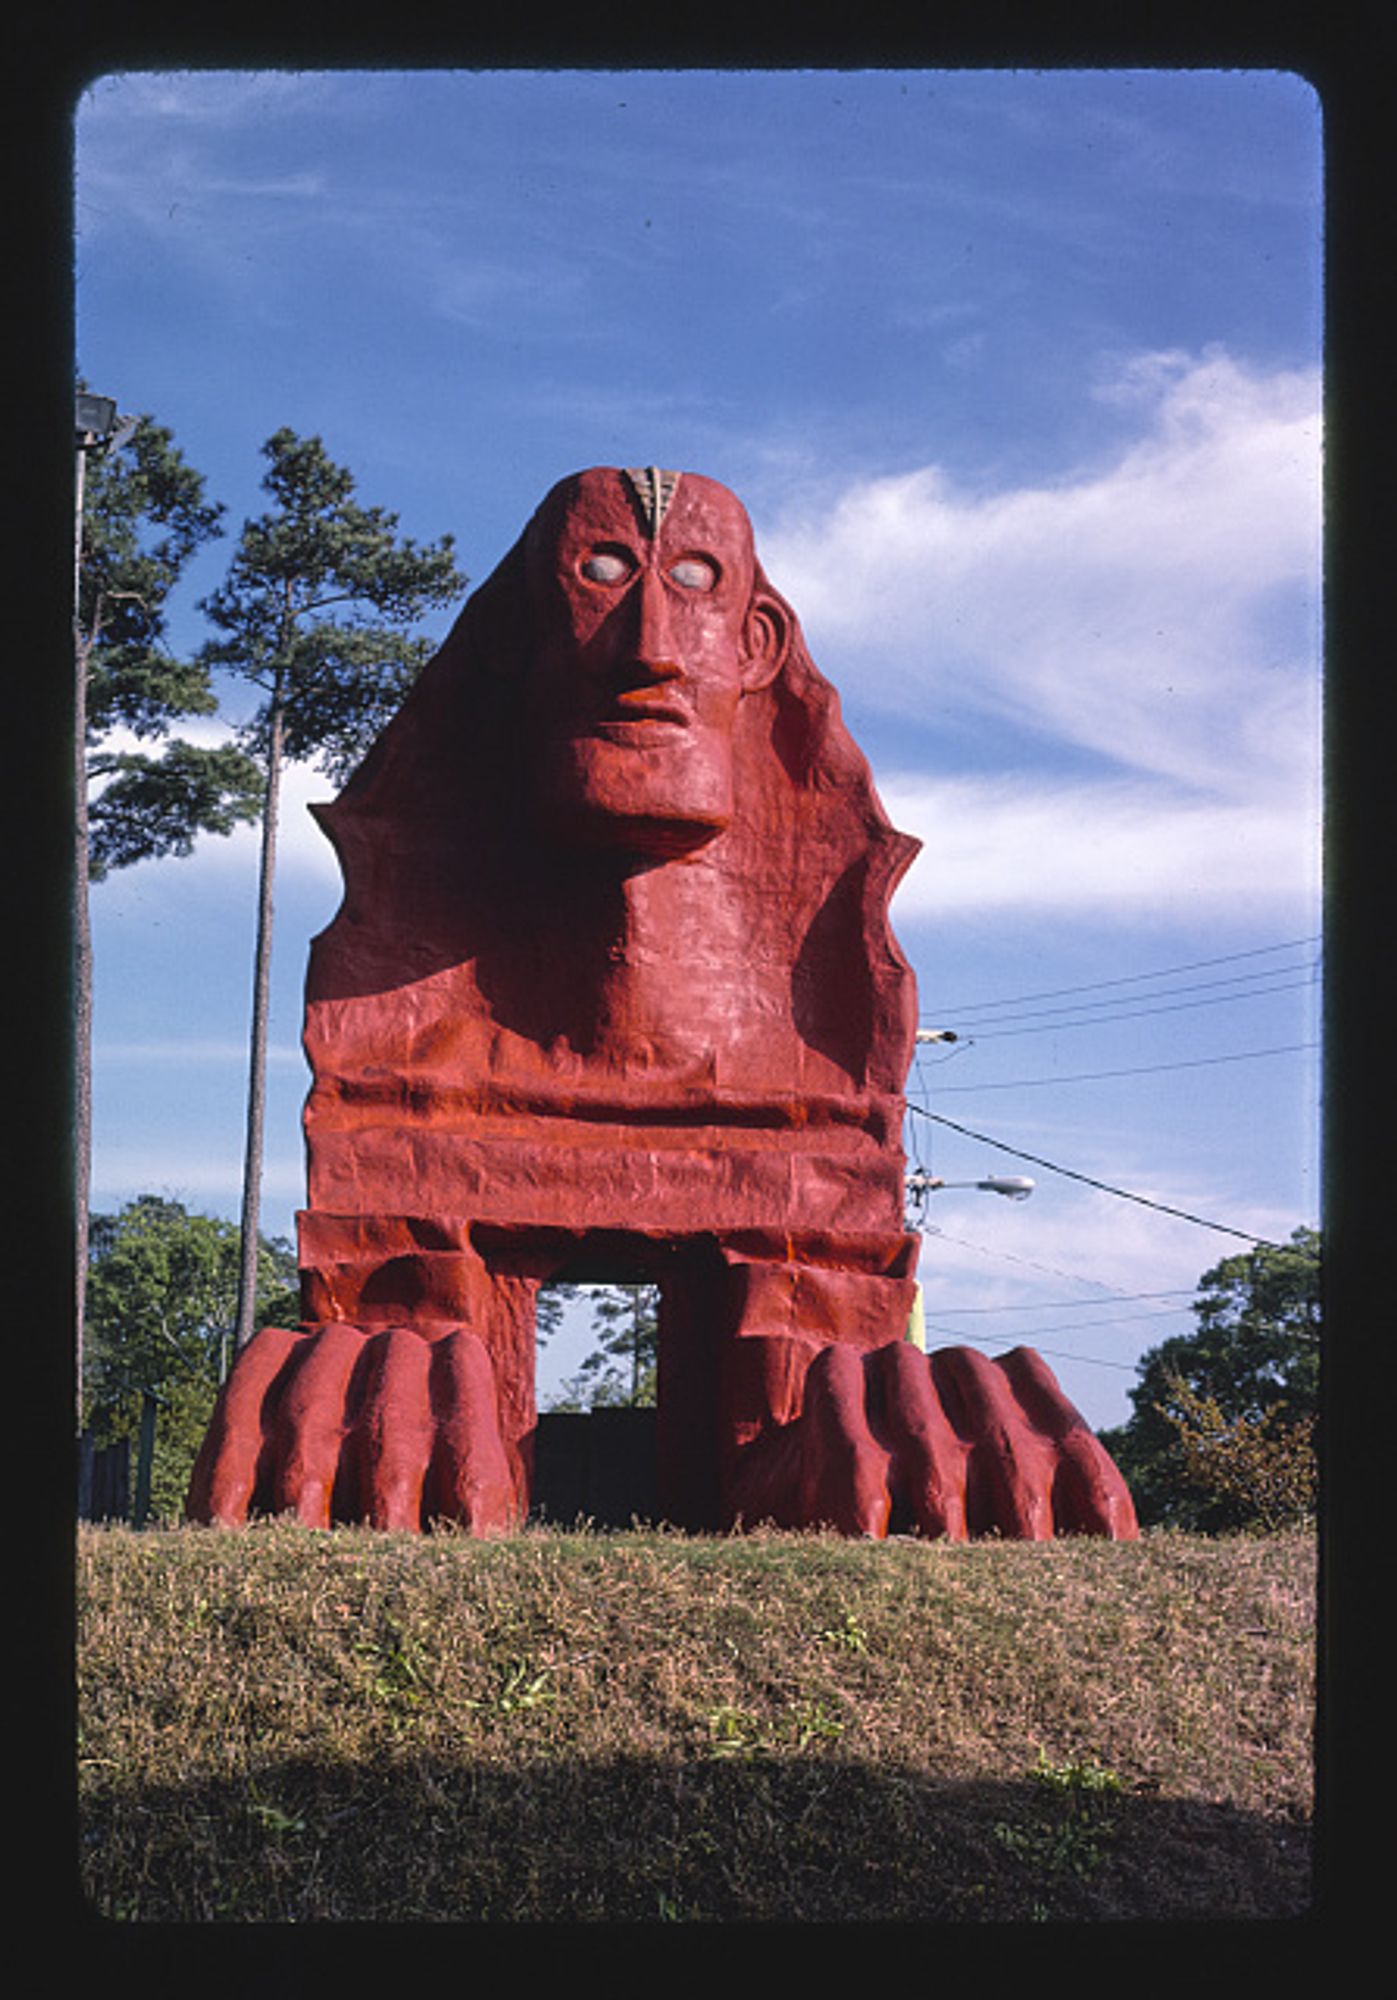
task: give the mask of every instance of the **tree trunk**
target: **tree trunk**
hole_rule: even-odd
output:
[[[269,711],[266,790],[264,795],[254,971],[251,1040],[241,1222],[240,1273],[234,1351],[236,1357],[253,1337],[257,1286],[260,1203],[265,1105],[267,1029],[270,1000],[270,967],[273,915],[273,891],[284,731],[284,700],[279,681]]]

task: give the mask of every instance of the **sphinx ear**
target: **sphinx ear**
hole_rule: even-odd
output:
[[[784,665],[790,642],[790,618],[785,608],[773,594],[759,588],[754,594],[746,616],[743,639],[744,653],[741,678],[744,692],[752,692],[768,686]]]

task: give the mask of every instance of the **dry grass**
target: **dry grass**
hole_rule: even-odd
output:
[[[1220,1540],[1154,1534],[1137,1543],[862,1544],[809,1535],[718,1539],[535,1530],[497,1542],[271,1526],[245,1532],[83,1530],[79,1548],[81,1880],[98,1913],[136,1921],[937,1919],[1287,1917],[1308,1905],[1314,1681],[1314,1548],[1302,1534]]]

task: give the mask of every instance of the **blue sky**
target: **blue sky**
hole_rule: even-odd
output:
[[[672,465],[720,478],[747,502],[766,572],[794,605],[896,822],[925,844],[893,907],[927,1022],[959,1035],[922,1053],[908,1096],[984,1138],[912,1117],[908,1143],[946,1180],[1030,1172],[1030,1201],[950,1189],[931,1197],[922,1270],[932,1343],[1036,1344],[1091,1422],[1122,1421],[1137,1355],[1189,1321],[1196,1277],[1242,1241],[1017,1159],[989,1139],[1168,1207],[1271,1240],[1318,1219],[1321,115],[1311,87],[1283,71],[209,72],[97,78],[75,109],[77,360],[92,387],[166,424],[228,511],[229,535],[200,557],[176,606],[175,641],[192,648],[207,634],[195,602],[219,581],[241,520],[262,510],[260,444],[281,425],[312,434],[417,538],[452,532],[471,581],[482,582],[554,480],[589,463]],[[250,831],[120,873],[96,888],[95,1206],[154,1188],[214,1213],[237,1215],[257,853]],[[289,1235],[303,1191],[299,1025],[307,943],[338,905],[336,865],[304,808],[331,788],[302,769],[289,782],[278,883],[264,1228]],[[543,1358],[543,1393],[578,1359],[575,1339]]]

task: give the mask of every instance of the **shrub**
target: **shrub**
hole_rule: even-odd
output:
[[[1277,1404],[1256,1419],[1226,1416],[1215,1398],[1199,1394],[1179,1376],[1169,1379],[1169,1402],[1154,1406],[1175,1431],[1175,1449],[1182,1478],[1202,1501],[1209,1530],[1243,1529],[1265,1532],[1311,1520],[1316,1507],[1317,1461],[1314,1438],[1316,1420],[1312,1412],[1288,1419],[1285,1404]]]

